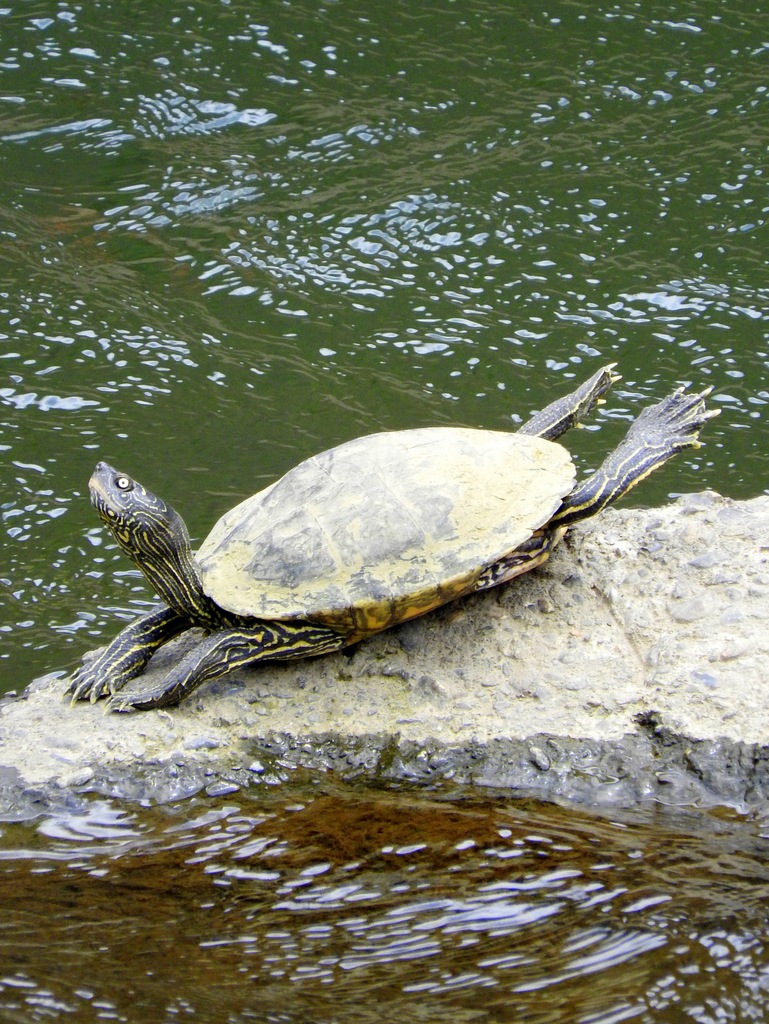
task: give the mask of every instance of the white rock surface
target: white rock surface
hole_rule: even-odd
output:
[[[205,786],[214,790],[284,777],[298,766],[388,778],[449,778],[517,789],[555,798],[627,805],[646,799],[755,805],[769,798],[769,706],[766,665],[769,652],[769,496],[738,503],[707,492],[654,511],[611,510],[574,529],[546,566],[494,591],[475,596],[363,643],[352,653],[239,673],[203,687],[176,709],[104,716],[101,706],[62,700],[63,680],[46,675],[0,709],[0,798],[8,805],[76,787],[166,800]],[[179,653],[170,648],[155,658],[152,674]]]

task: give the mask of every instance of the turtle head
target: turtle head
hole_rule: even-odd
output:
[[[170,606],[196,620],[209,621],[212,603],[204,593],[191,551],[189,535],[183,519],[172,507],[133,478],[100,461],[88,482],[91,503],[123,552],[143,573],[159,596]]]
[[[112,534],[122,551],[143,570],[146,559],[164,559],[169,551],[186,544],[189,548],[189,537],[183,520],[174,509],[134,479],[103,462],[99,461],[89,482],[91,503]]]

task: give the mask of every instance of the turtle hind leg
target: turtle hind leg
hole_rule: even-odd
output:
[[[712,388],[697,394],[687,394],[682,387],[659,403],[644,409],[632,425],[625,438],[594,474],[578,484],[564,499],[561,507],[550,522],[550,526],[564,527],[595,514],[606,506],[622,497],[638,483],[682,450],[700,447],[699,433],[709,419],[719,414],[720,410],[706,410],[705,401]]]
[[[595,405],[603,402],[602,397],[621,376],[613,371],[617,363],[611,363],[603,367],[571,394],[555,401],[536,414],[519,429],[517,433],[551,440],[556,439],[587,416]]]
[[[562,538],[566,528],[550,529],[546,527],[535,532],[529,539],[518,545],[514,552],[500,560],[487,566],[481,573],[476,583],[475,590],[485,590],[508,582],[517,576],[536,568],[548,559],[553,549]]]
[[[219,631],[207,636],[186,653],[156,687],[140,692],[119,694],[108,701],[106,711],[146,710],[178,704],[204,682],[224,675],[234,670],[271,661],[281,661],[305,658],[329,653],[345,646],[346,638],[330,629],[310,623],[257,622],[251,625]]]
[[[190,619],[166,606],[157,608],[126,626],[106,647],[87,657],[71,676],[65,694],[72,694],[72,703],[78,700],[89,699],[93,702],[106,693],[114,694],[130,680],[142,672],[156,650],[192,625]]]

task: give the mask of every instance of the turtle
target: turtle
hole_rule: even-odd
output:
[[[163,603],[124,628],[102,651],[85,657],[66,687],[73,700],[108,697],[107,710],[144,710],[177,704],[204,682],[245,666],[304,658],[337,651],[466,595],[503,584],[543,563],[571,525],[601,511],[681,450],[699,447],[699,431],[719,410],[707,411],[705,401],[712,388],[694,395],[682,387],[640,413],[619,445],[595,472],[578,482],[572,457],[556,439],[586,416],[619,377],[613,363],[602,367],[574,392],[549,404],[513,432],[440,425],[378,433],[351,440],[306,460],[223,515],[194,556],[184,520],[169,504],[126,474],[100,461],[88,484],[92,504],[124,554],[141,570]],[[154,687],[120,692],[129,680],[141,674],[158,647],[195,626],[203,632]]]

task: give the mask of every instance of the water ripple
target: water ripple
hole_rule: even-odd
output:
[[[202,799],[126,809],[99,798],[74,798],[69,806],[26,825],[5,825],[0,893],[14,943],[2,943],[0,1013],[26,992],[32,1000],[77,1007],[94,999],[126,1015],[125,978],[133,977],[133,1000],[149,998],[157,983],[174,980],[199,1015],[228,988],[230,1011],[241,1012],[257,997],[264,1014],[289,1012],[291,1019],[325,1018],[364,1004],[375,990],[377,1019],[412,1016],[417,1006],[432,1020],[517,1019],[546,1022],[569,1018],[577,1004],[583,1021],[621,1019],[645,1006],[668,1015],[703,1000],[722,1007],[727,989],[749,1013],[762,993],[765,871],[758,871],[764,851],[755,829],[745,823],[692,813],[684,831],[681,816],[617,822],[505,799],[482,803],[471,797],[341,790],[327,779],[260,789],[252,798]],[[137,948],[150,969],[139,968],[130,950]],[[164,955],[171,937],[175,951],[171,969]],[[34,914],[38,903],[46,908],[43,925]],[[78,980],[88,967],[89,995]],[[732,924],[713,927],[713,913]]]

